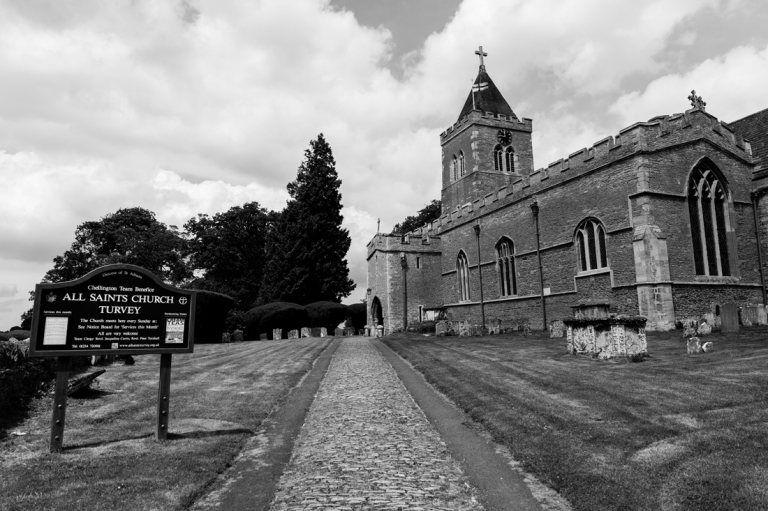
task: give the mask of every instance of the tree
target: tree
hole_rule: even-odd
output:
[[[392,234],[404,234],[418,228],[439,218],[441,214],[441,200],[434,200],[418,212],[416,216],[407,216],[402,222],[395,225],[392,231]]]
[[[342,228],[340,181],[337,174],[331,148],[321,133],[317,139],[310,142],[310,149],[305,151],[305,159],[299,167],[296,180],[287,185],[290,198],[286,207],[277,217],[274,226],[266,239],[270,259],[265,269],[259,302],[266,303],[277,300],[305,304],[320,301],[339,301],[350,294],[355,285],[349,277],[349,271],[345,257],[351,242],[348,230]]]
[[[227,212],[217,214],[212,217],[202,214],[188,221],[184,227],[189,236],[190,265],[196,270],[201,270],[204,274],[190,283],[190,287],[227,294],[234,298],[236,308],[240,310],[248,310],[258,297],[265,264],[265,246],[267,230],[274,220],[274,214],[261,207],[256,201],[240,206],[231,207]]]
[[[156,220],[154,212],[138,207],[117,210],[98,221],[87,221],[78,226],[75,233],[75,240],[65,253],[54,258],[54,267],[45,274],[42,282],[59,282],[77,279],[100,266],[117,263],[137,265],[151,271],[164,281],[177,285],[191,278],[192,274],[184,259],[185,242],[174,226],[169,227]]]

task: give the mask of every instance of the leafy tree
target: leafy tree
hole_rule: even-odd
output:
[[[54,267],[45,274],[43,282],[60,282],[76,279],[101,266],[114,263],[133,264],[149,270],[165,281],[177,285],[189,279],[193,274],[184,260],[185,242],[174,226],[169,227],[155,219],[154,212],[138,207],[117,210],[98,221],[87,221],[78,226],[75,233],[75,240],[69,250],[54,258]]]
[[[404,234],[418,228],[439,218],[441,214],[441,200],[434,200],[422,209],[414,216],[407,216],[402,222],[395,225],[392,231],[392,234]]]
[[[266,262],[265,249],[266,236],[269,225],[274,221],[274,214],[261,207],[256,201],[240,206],[236,206],[223,213],[219,213],[211,217],[202,214],[188,221],[184,227],[189,236],[190,265],[196,270],[202,270],[203,275],[190,283],[190,287],[227,294],[235,299],[235,307],[240,310],[248,310],[257,299]]]
[[[30,309],[23,313],[22,314],[20,319],[22,320],[21,325],[21,329],[26,330],[31,330],[32,319],[33,313],[33,308]]]
[[[260,298],[261,304],[277,300],[306,304],[319,301],[339,301],[350,294],[355,286],[349,276],[349,271],[345,257],[351,242],[348,230],[342,228],[340,181],[337,174],[331,148],[321,133],[317,139],[310,142],[310,149],[305,151],[305,159],[299,167],[296,180],[287,185],[290,198],[286,207],[278,216],[267,240],[268,251],[270,259],[265,269]]]

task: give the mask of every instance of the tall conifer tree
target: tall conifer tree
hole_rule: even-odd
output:
[[[340,181],[336,170],[331,148],[320,133],[317,139],[310,142],[310,149],[305,151],[305,159],[299,167],[296,180],[288,184],[287,188],[290,198],[286,207],[279,215],[268,236],[267,249],[269,261],[264,271],[264,280],[261,290],[260,302],[284,301],[305,304],[320,301],[339,301],[350,294],[355,285],[349,277],[349,271],[345,257],[351,243],[348,230],[342,228]]]

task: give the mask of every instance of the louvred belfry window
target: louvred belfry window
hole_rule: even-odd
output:
[[[494,171],[503,171],[504,169],[503,165],[504,161],[503,159],[504,153],[500,145],[496,145],[494,149]]]
[[[727,238],[728,215],[727,210],[728,197],[724,181],[711,163],[704,161],[694,169],[688,182],[688,207],[691,230],[695,271],[697,275],[720,276],[731,276],[728,253]]]
[[[506,171],[511,173],[515,171],[514,155],[514,151],[512,147],[508,147],[505,152],[505,158],[506,168],[505,166]]]
[[[458,178],[458,161],[456,155],[453,155],[451,163],[450,171],[451,171],[452,178],[455,182]]]
[[[465,301],[470,299],[469,290],[469,271],[467,258],[464,252],[462,250],[457,257],[457,275],[458,279],[459,301]]]
[[[516,278],[514,254],[514,246],[511,240],[505,238],[497,244],[497,268],[499,279],[499,290],[500,296],[511,296],[517,294],[516,285]]]
[[[463,151],[460,151],[459,156],[459,172],[461,178],[465,175],[465,157]]]
[[[582,222],[579,226],[576,232],[576,242],[578,246],[579,262],[579,270],[583,272],[604,268],[608,266],[605,229],[597,220],[589,219]]]

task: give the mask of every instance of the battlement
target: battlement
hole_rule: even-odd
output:
[[[503,123],[506,127],[522,131],[532,132],[532,119],[526,118],[519,118],[512,116],[506,116],[503,114],[497,114],[490,112],[473,111],[464,116],[451,126],[446,129],[440,136],[441,142],[443,142],[467,125],[477,121],[498,122],[500,126]],[[508,125],[512,122],[512,126]]]
[[[377,250],[388,252],[432,252],[440,250],[440,239],[438,235],[437,228],[439,224],[434,226],[434,222],[404,234],[377,233],[367,245],[367,257],[370,258],[373,253]]]
[[[481,215],[510,203],[531,197],[540,190],[558,182],[609,164],[634,153],[657,150],[698,139],[706,139],[715,144],[750,162],[753,162],[750,144],[732,130],[728,125],[701,109],[692,109],[683,113],[655,117],[646,122],[639,122],[623,129],[616,135],[603,138],[587,148],[583,148],[542,168],[535,170],[529,175],[523,175],[513,182],[483,197],[457,207],[422,229],[436,234],[449,227],[467,222]],[[442,134],[441,138],[450,134],[470,120],[469,114]],[[530,119],[522,119],[521,124],[530,123]]]

